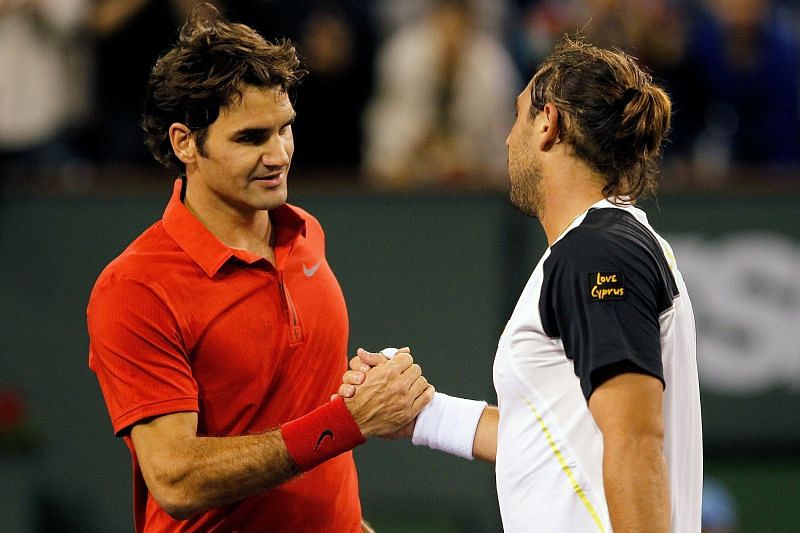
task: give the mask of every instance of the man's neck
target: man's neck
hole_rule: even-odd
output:
[[[550,247],[558,238],[572,223],[576,218],[596,203],[605,198],[598,180],[589,172],[583,164],[572,159],[568,163],[557,165],[557,171],[549,175],[543,182],[543,206],[539,219],[544,229]]]
[[[188,210],[216,237],[224,244],[231,248],[245,250],[254,254],[270,259],[274,257],[272,239],[274,229],[268,211],[261,210],[245,213],[240,212],[227,205],[193,194],[191,188],[187,188],[184,203]]]

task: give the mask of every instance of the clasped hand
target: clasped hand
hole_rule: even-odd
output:
[[[373,353],[359,348],[356,356],[351,359],[349,365],[350,370],[344,373],[338,395],[343,397],[347,406],[365,437],[376,436],[393,439],[412,436],[416,415],[432,400],[435,389],[426,380],[419,365],[414,363],[409,347],[399,349],[395,356],[390,360],[379,353]]]

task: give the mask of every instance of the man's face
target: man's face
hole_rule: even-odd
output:
[[[540,187],[542,176],[541,165],[536,156],[536,146],[534,136],[534,118],[530,116],[531,108],[531,91],[532,83],[531,81],[516,99],[516,120],[506,140],[508,151],[508,165],[510,181],[510,199],[512,204],[522,212],[527,215],[535,217],[541,212],[542,202]]]
[[[292,128],[295,112],[286,92],[278,88],[262,88],[244,85],[241,89],[242,97],[220,111],[219,117],[208,128],[204,146],[204,156],[198,155],[196,162],[198,172],[192,185],[201,189],[206,200],[217,204],[216,207],[233,214],[248,216],[259,210],[270,210],[282,205],[287,200],[287,179],[294,148]]]

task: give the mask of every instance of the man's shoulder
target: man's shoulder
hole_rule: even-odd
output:
[[[116,278],[144,281],[149,281],[160,272],[164,274],[167,263],[174,262],[181,249],[169,236],[163,227],[161,219],[154,223],[135,239],[115,258],[104,268],[97,280],[97,284]]]
[[[626,279],[651,280],[653,286],[663,286],[667,305],[678,292],[668,258],[671,254],[665,242],[661,240],[648,224],[639,219],[630,209],[603,208],[590,210],[585,219],[552,247],[550,256],[544,266],[545,276],[549,277],[555,272],[567,273],[567,276],[589,277],[595,279],[599,276],[625,275]]]
[[[642,265],[652,263],[653,257],[661,253],[661,247],[654,233],[627,209],[613,208],[601,208],[590,210],[579,224],[568,232],[551,247],[550,265],[567,263],[573,266],[588,265],[600,262],[605,263]]]
[[[634,244],[644,245],[648,247],[652,246],[656,241],[655,235],[627,209],[615,208],[598,208],[589,210],[581,223],[567,233],[553,247],[553,254],[561,255],[581,252],[588,253],[605,251],[610,248],[623,247],[630,251],[635,248]]]
[[[607,252],[609,247],[614,245],[614,240],[609,229],[611,221],[606,215],[599,220],[591,216],[594,212],[590,212],[580,224],[571,229],[552,245],[550,257],[551,261],[557,261],[567,258],[571,258],[591,256]],[[611,211],[609,208],[602,211]]]
[[[571,233],[578,235],[590,235],[594,237],[608,237],[616,235],[628,235],[632,228],[636,231],[647,231],[645,227],[636,217],[631,208],[613,207],[603,207],[601,208],[591,208],[586,214],[583,220]]]

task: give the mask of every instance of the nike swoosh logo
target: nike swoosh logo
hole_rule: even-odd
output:
[[[310,267],[306,267],[305,263],[303,263],[303,270],[304,274],[308,277],[313,277],[317,271],[321,264],[321,261],[317,262],[317,263]]]
[[[334,438],[334,434],[332,430],[330,429],[325,429],[320,435],[320,436],[314,448],[314,451],[317,451],[325,437],[329,437],[332,439]]]

